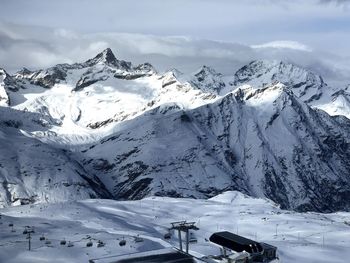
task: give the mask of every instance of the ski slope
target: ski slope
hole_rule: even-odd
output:
[[[103,200],[99,199],[49,204],[28,205],[1,209],[0,230],[0,262],[14,263],[29,262],[86,262],[91,259],[114,256],[178,246],[176,234],[169,240],[162,239],[171,222],[181,220],[194,221],[199,228],[194,234],[199,242],[190,245],[190,253],[199,256],[219,254],[219,248],[207,241],[212,232],[227,230],[249,238],[268,243],[278,247],[279,262],[287,263],[292,262],[343,263],[348,262],[350,241],[350,228],[349,223],[350,213],[321,214],[317,213],[298,213],[280,209],[276,204],[269,200],[252,198],[231,190],[208,200],[179,199],[164,197],[151,197],[137,201],[123,201]],[[22,233],[26,225],[35,227],[35,232],[32,236],[32,251],[27,250],[28,242]],[[103,241],[105,246],[97,247],[97,240]],[[127,242],[125,246],[119,246],[119,242],[123,239]],[[85,247],[90,239],[93,243],[93,247]],[[135,242],[135,236],[142,237],[143,241]],[[60,245],[61,240],[66,240],[66,245]],[[46,237],[45,241],[38,240],[42,236]],[[75,246],[67,247],[69,241]],[[11,232],[11,222],[15,232]],[[51,244],[45,244],[46,240],[50,240]]]

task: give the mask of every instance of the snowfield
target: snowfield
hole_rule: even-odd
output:
[[[88,262],[88,260],[178,246],[178,241],[176,233],[170,240],[164,240],[164,234],[168,233],[168,228],[171,222],[185,220],[195,222],[200,229],[193,234],[199,242],[190,245],[190,253],[198,257],[219,254],[219,248],[207,241],[213,232],[226,230],[253,239],[271,244],[278,247],[279,262],[302,262],[333,263],[348,262],[350,241],[350,228],[349,224],[350,214],[345,212],[328,214],[312,213],[298,213],[280,209],[276,204],[269,200],[252,198],[231,190],[208,200],[179,199],[164,197],[151,197],[136,201],[118,201],[97,199],[62,203],[29,205],[1,209],[0,230],[0,262],[12,263],[29,262]],[[34,226],[35,232],[32,236],[32,250],[28,252],[28,241],[23,233],[25,226]],[[104,241],[105,246],[97,247],[98,240]],[[118,245],[121,240],[127,241],[125,246]],[[85,246],[91,239],[93,247]],[[142,241],[136,242],[136,236],[142,237]],[[63,240],[67,241],[65,245],[59,244]],[[9,224],[13,224],[13,232]],[[68,248],[68,243],[73,245]],[[40,241],[40,237],[46,238]]]

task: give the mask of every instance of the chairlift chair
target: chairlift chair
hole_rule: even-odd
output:
[[[99,240],[97,244],[98,249],[100,247],[104,247],[105,245],[105,243],[103,241]]]
[[[144,239],[138,235],[135,237],[135,242],[137,243],[145,241],[144,240]]]
[[[93,246],[93,242],[92,241],[88,241],[90,242],[87,242],[86,247],[92,247]]]
[[[167,233],[165,234],[164,235],[164,239],[171,239],[171,233]]]
[[[69,241],[67,247],[73,247],[74,246],[73,242]]]
[[[126,240],[124,239],[119,242],[119,246],[125,246],[126,244]]]

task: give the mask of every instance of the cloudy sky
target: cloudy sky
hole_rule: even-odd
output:
[[[311,67],[333,79],[344,79],[350,71],[349,55],[350,49],[350,6],[347,0],[223,0],[140,0],[136,1],[102,0],[61,0],[57,1],[37,0],[0,0],[0,66],[10,71],[14,71],[23,66],[31,68],[44,67],[59,63],[85,60],[109,45],[121,58],[136,62],[149,61],[162,69],[169,67],[179,67],[183,70],[192,70],[200,64],[210,64],[228,73],[236,67],[256,58],[273,58],[289,60],[307,67]]]

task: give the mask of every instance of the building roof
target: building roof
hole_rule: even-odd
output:
[[[193,258],[193,257],[190,256],[182,253],[176,252],[171,253],[158,255],[151,255],[143,257],[139,257],[121,260],[116,262],[117,263],[141,263],[139,262],[148,263],[158,263],[156,262],[163,263],[193,263],[195,262]]]
[[[128,254],[116,256],[108,256],[103,258],[97,259],[93,259],[88,262],[92,263],[141,263],[139,262],[148,263],[195,263],[195,261],[191,255],[187,254],[176,249],[170,248],[166,248],[164,249],[154,250],[142,252]]]
[[[262,246],[257,242],[238,235],[232,233],[227,231],[222,231],[224,232],[217,232],[211,235],[209,239],[212,242],[216,244],[232,250],[238,252],[247,251],[245,252],[253,253],[262,252],[263,250]]]

